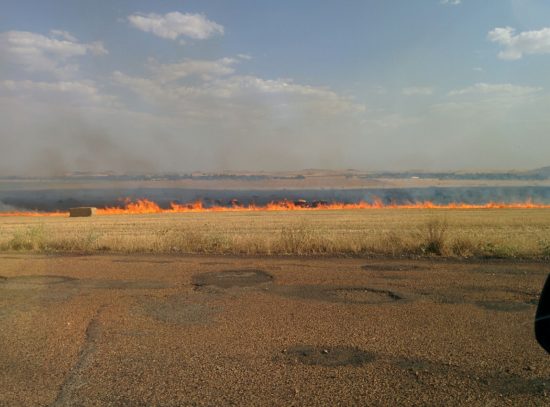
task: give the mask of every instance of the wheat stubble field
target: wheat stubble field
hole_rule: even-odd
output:
[[[298,255],[414,257],[422,256],[510,258],[546,259],[550,257],[550,209],[376,209],[372,210],[345,210],[250,212],[120,215],[99,216],[88,218],[44,217],[0,217],[0,251],[114,253],[158,253],[256,255]]]

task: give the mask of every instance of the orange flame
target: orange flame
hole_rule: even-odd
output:
[[[447,204],[436,204],[430,201],[400,204],[385,204],[378,199],[371,203],[362,201],[358,203],[343,203],[335,202],[331,203],[319,202],[315,204],[309,204],[303,200],[294,202],[286,200],[271,202],[265,205],[243,205],[234,202],[231,206],[219,206],[205,207],[200,201],[187,204],[171,203],[170,208],[162,208],[155,202],[145,199],[139,199],[133,202],[127,199],[122,207],[112,207],[98,208],[96,214],[101,215],[153,214],[182,213],[211,212],[274,211],[307,211],[340,210],[397,209],[550,209],[550,204],[538,204],[530,201],[515,203],[492,202],[481,204],[451,203]],[[35,217],[46,216],[53,217],[68,216],[68,212],[29,212],[6,212],[0,213],[0,217],[17,216]]]

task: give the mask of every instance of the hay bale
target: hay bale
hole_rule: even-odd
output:
[[[77,207],[73,208],[70,208],[69,211],[70,217],[89,217],[95,215],[96,211],[96,207]]]

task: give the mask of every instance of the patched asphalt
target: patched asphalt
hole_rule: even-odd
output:
[[[537,346],[533,332],[533,320],[539,293],[550,267],[541,263],[424,261],[339,259],[137,256],[39,256],[0,253],[0,406],[56,406],[305,405],[548,405],[550,401],[550,356]]]

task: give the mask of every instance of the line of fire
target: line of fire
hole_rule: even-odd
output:
[[[278,211],[364,210],[385,209],[514,209],[537,209],[550,208],[550,204],[535,203],[529,200],[522,202],[490,202],[478,204],[455,202],[444,204],[438,204],[430,201],[401,203],[385,203],[380,200],[375,200],[371,202],[362,201],[355,203],[331,202],[321,200],[309,201],[302,199],[292,201],[288,200],[283,200],[262,205],[249,204],[245,205],[234,198],[225,205],[219,201],[207,206],[201,201],[183,204],[172,202],[169,207],[165,208],[153,201],[146,199],[140,199],[133,201],[125,198],[119,206],[110,206],[102,208],[81,207],[73,208],[69,211],[42,212],[36,211],[16,211],[0,213],[1,217],[12,216],[67,216],[120,215],[143,214],[161,214],[211,212]]]

